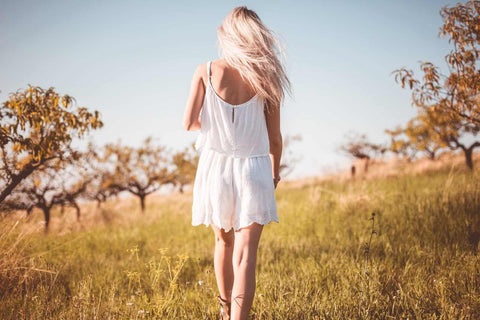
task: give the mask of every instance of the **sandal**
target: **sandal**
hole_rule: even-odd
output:
[[[230,319],[230,315],[231,303],[226,301],[227,300],[222,299],[220,295],[218,295],[217,298],[220,304],[221,309],[220,312],[220,319],[223,320],[228,320]]]

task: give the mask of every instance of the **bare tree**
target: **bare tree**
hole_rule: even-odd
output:
[[[379,144],[375,144],[370,142],[365,134],[360,134],[353,132],[348,132],[345,137],[346,141],[340,147],[340,151],[352,157],[358,159],[366,161],[364,167],[365,172],[368,172],[368,169],[370,160],[384,154],[388,149],[384,146]]]
[[[284,138],[282,151],[281,163],[279,168],[279,172],[280,176],[285,177],[289,175],[294,169],[296,164],[301,160],[301,157],[295,155],[291,148],[292,144],[297,141],[301,141],[303,137],[299,134],[292,136],[288,135]]]

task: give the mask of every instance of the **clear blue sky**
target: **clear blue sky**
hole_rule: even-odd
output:
[[[294,97],[288,97],[282,110],[281,125],[283,136],[300,134],[304,139],[292,146],[292,150],[303,159],[289,178],[313,175],[348,165],[349,159],[338,153],[337,148],[348,131],[364,132],[375,142],[388,141],[383,130],[407,122],[416,112],[410,101],[410,93],[396,84],[390,72],[404,66],[418,70],[418,60],[428,60],[445,68],[443,57],[450,49],[447,39],[437,37],[442,21],[438,11],[446,4],[453,5],[456,1],[432,0],[320,1],[23,1],[3,0],[0,12],[0,101],[6,101],[8,94],[31,84],[47,88],[53,85],[59,93],[74,95],[79,105],[100,111],[106,125],[91,136],[99,144],[120,140],[126,144],[134,146],[150,135],[173,150],[180,150],[196,140],[198,132],[186,132],[182,127],[182,118],[192,76],[197,65],[219,58],[216,43],[216,28],[230,10],[239,5],[255,10],[266,25],[281,35],[287,50],[286,68],[293,85]]]

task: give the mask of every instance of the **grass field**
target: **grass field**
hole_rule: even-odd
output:
[[[477,253],[480,236],[480,173],[446,167],[414,174],[388,175],[354,181],[332,179],[302,184],[280,185],[276,192],[280,222],[267,225],[264,229],[258,253],[256,297],[251,313],[253,319],[480,319],[480,261]],[[211,228],[191,226],[191,192],[169,196],[158,196],[147,200],[147,211],[142,216],[135,199],[109,201],[99,213],[91,206],[85,205],[81,224],[75,222],[73,212],[55,213],[50,234],[43,235],[40,212],[27,223],[22,215],[2,219],[0,245],[1,319],[217,319],[218,307],[215,297],[217,290],[213,268],[214,237]],[[376,232],[372,234],[372,221]]]

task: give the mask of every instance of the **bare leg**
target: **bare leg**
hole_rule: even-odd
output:
[[[234,232],[232,228],[229,232],[212,225],[215,233],[215,242],[214,265],[215,273],[218,287],[221,298],[230,302],[234,277],[232,261],[232,258],[234,246]]]
[[[255,273],[257,253],[258,246],[263,226],[254,222],[252,225],[241,229],[235,232],[235,242],[233,256],[234,282],[232,292],[231,320],[247,320],[253,302],[255,291]]]

